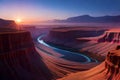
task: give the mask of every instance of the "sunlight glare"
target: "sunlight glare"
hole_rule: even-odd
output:
[[[15,20],[17,24],[18,23],[21,23],[22,20],[19,18]]]

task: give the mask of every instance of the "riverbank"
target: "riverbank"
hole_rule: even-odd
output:
[[[55,44],[48,42],[45,41],[45,43],[50,44],[48,45],[54,46],[61,49],[71,51],[72,52],[76,52],[76,53],[85,55],[89,57],[90,59],[91,57],[92,62],[99,61],[97,62],[101,62],[105,60],[105,57],[104,56],[96,55],[96,54],[85,51],[80,50],[75,48],[68,47],[56,44]]]
[[[84,63],[85,61],[85,63],[94,62],[98,62],[98,61],[92,58],[81,53],[76,52],[78,51],[72,51],[75,49],[63,49],[66,47],[63,47],[63,48],[59,46],[55,46],[54,44],[51,45],[43,41],[45,40],[42,40],[42,37],[44,37],[44,35],[42,35],[38,37],[37,40],[40,44],[44,44],[43,45],[48,47],[61,54],[64,55],[62,58],[72,61],[76,61]]]

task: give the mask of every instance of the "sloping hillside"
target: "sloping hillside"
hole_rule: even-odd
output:
[[[108,53],[106,58],[104,62],[94,68],[90,69],[91,70],[76,73],[70,74],[67,76],[61,79],[58,80],[119,80],[120,78],[120,70],[119,72],[120,66],[120,52],[119,45],[116,50],[113,50]]]

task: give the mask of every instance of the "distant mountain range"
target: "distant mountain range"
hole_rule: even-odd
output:
[[[81,16],[72,17],[62,20],[53,20],[48,22],[52,22],[63,23],[69,22],[67,23],[92,23],[90,22],[97,23],[119,23],[120,21],[120,15],[116,16],[106,16],[94,17],[87,15],[83,15]]]

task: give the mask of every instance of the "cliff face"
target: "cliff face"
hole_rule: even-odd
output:
[[[8,20],[0,19],[0,28],[1,28],[13,29],[17,29],[17,26],[15,22],[11,20]],[[4,29],[4,30],[5,30],[6,29]],[[1,31],[1,30],[0,29],[0,31]]]
[[[106,73],[108,77],[109,75],[108,80],[119,80],[120,78],[120,50],[113,50],[109,52],[105,61],[105,67],[107,71]]]
[[[118,50],[113,50],[109,52],[107,56],[105,61],[101,64],[96,67],[91,69],[87,71],[80,72],[71,74],[61,79],[58,80],[119,80],[120,78],[120,49],[116,49]]]
[[[106,31],[104,36],[102,38],[98,39],[98,42],[109,42],[116,43],[120,43],[120,29],[119,31],[117,30],[118,31],[114,30],[109,30],[111,31]]]
[[[100,57],[105,57],[110,50],[114,50],[120,43],[120,29],[118,28],[119,29],[115,28],[117,29],[109,29],[108,31],[104,31],[106,32],[102,35],[97,37],[86,38],[87,40],[91,40],[90,46],[89,43],[85,44],[83,48],[80,50],[85,51],[96,54],[99,56],[97,57],[102,56]]]
[[[80,41],[77,40],[77,38],[86,37],[93,37],[98,36],[102,34],[104,34],[102,33],[106,30],[98,30],[100,29],[97,30],[93,28],[82,28],[76,27],[78,28],[74,27],[76,28],[72,27],[74,28],[56,28],[51,30],[48,35],[45,35],[47,36],[43,39],[47,42],[48,42],[56,44],[63,45],[67,47],[71,47],[77,45]]]
[[[0,33],[0,80],[51,80],[52,78],[51,72],[48,69],[45,65],[40,56],[36,51],[29,32],[24,31],[20,31],[18,32],[14,32]]]

